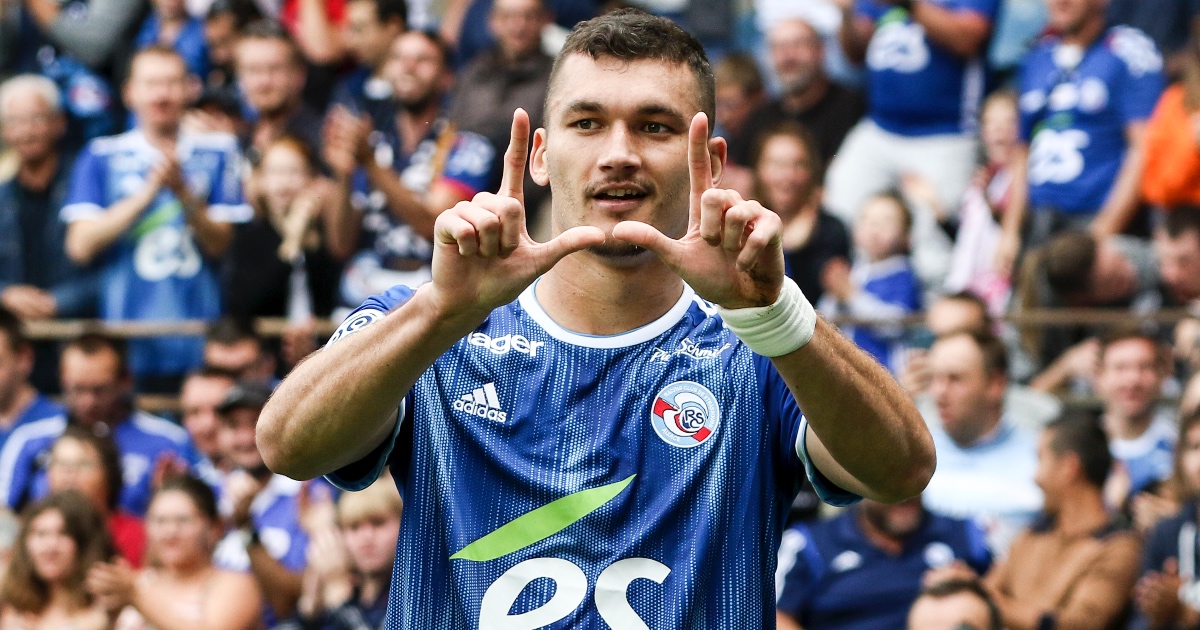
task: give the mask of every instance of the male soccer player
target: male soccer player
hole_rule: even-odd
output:
[[[441,214],[436,221],[432,281],[415,290],[399,286],[369,300],[346,320],[330,344],[285,378],[260,418],[257,435],[265,460],[275,471],[297,478],[324,474],[346,489],[364,488],[389,463],[407,505],[390,596],[388,628],[773,628],[775,558],[785,512],[805,471],[828,500],[847,504],[861,495],[891,502],[919,493],[934,469],[932,441],[913,405],[885,370],[818,318],[799,290],[784,278],[780,220],[771,211],[714,186],[725,162],[725,142],[707,137],[715,86],[699,41],[665,20],[626,10],[577,26],[556,63],[549,90],[546,128],[537,130],[528,156],[529,117],[517,110],[499,194],[481,194]],[[537,244],[526,233],[521,182],[527,156],[534,180],[553,189],[553,240]]]

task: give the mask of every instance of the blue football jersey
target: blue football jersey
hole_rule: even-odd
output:
[[[1136,29],[1119,25],[1110,29],[1082,53],[1077,63],[1058,37],[1048,36],[1027,56],[1020,73],[1021,136],[1029,145],[1028,175],[1030,207],[1049,207],[1066,213],[1093,214],[1101,209],[1118,175],[1127,147],[1126,129],[1129,124],[1149,118],[1164,87],[1163,61],[1152,40]]]
[[[24,425],[42,419],[65,414],[64,408],[60,405],[44,395],[38,394],[34,400],[16,418],[12,426],[5,428],[0,427],[0,453],[12,432]]]
[[[110,321],[212,319],[221,315],[219,282],[213,268],[200,251],[185,220],[181,203],[169,189],[164,188],[133,224],[104,254],[100,311],[103,318]],[[149,171],[163,156],[136,130],[92,141],[77,159],[62,219],[67,222],[98,216],[112,205],[142,189]],[[208,204],[208,216],[215,221],[246,221],[253,213],[242,200],[241,163],[234,137],[226,134],[182,134],[178,141],[178,159],[191,193]],[[195,337],[165,337],[130,341],[130,364],[137,375],[180,374],[201,364],[202,340]]]
[[[984,45],[978,55],[970,59],[964,59],[928,39],[923,26],[913,21],[907,10],[874,0],[859,0],[856,7],[858,15],[866,16],[876,24],[866,55],[868,73],[868,116],[886,131],[906,136],[968,133],[975,129],[979,107],[985,90]],[[952,11],[972,11],[992,23],[999,4],[999,0],[923,0]]]
[[[806,472],[825,500],[846,505],[858,498],[832,485],[809,463],[805,444],[806,420],[770,361],[750,351],[688,287],[667,314],[646,326],[613,337],[573,334],[554,323],[538,303],[534,284],[516,301],[493,312],[486,321],[437,360],[404,398],[395,436],[365,458],[328,477],[347,490],[363,489],[388,463],[406,503],[389,601],[387,628],[740,628],[773,627],[775,554],[788,508]],[[376,321],[413,295],[409,288],[397,287],[367,301],[346,319],[331,343]]]

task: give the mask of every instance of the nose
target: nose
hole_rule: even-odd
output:
[[[612,126],[607,135],[603,153],[600,158],[599,165],[602,171],[609,173],[616,171],[636,171],[640,166],[640,157],[635,149],[633,135],[627,125],[621,121]]]

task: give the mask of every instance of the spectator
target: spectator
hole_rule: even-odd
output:
[[[867,106],[859,93],[832,82],[823,69],[824,45],[821,36],[811,24],[801,19],[787,19],[775,24],[767,35],[771,61],[781,84],[781,96],[756,111],[751,119],[753,137],[783,121],[790,120],[802,124],[817,138],[822,164],[829,164],[849,132],[862,117]],[[852,215],[841,217],[847,221]]]
[[[1145,167],[1141,185],[1141,193],[1146,202],[1165,210],[1188,204],[1200,204],[1200,130],[1196,127],[1200,108],[1200,24],[1193,25],[1193,33],[1188,46],[1179,53],[1178,60],[1183,68],[1181,80],[1167,88],[1157,103],[1145,129]],[[1152,6],[1160,3],[1146,3]]]
[[[766,139],[750,137],[753,132],[767,129],[758,119],[763,114],[760,110],[767,98],[763,77],[755,60],[750,54],[734,52],[726,56],[713,65],[716,105],[714,135],[725,138],[728,148],[728,157],[722,177],[722,185],[740,190],[740,186],[730,186],[731,168],[746,169],[755,165],[753,151]],[[748,177],[752,174],[747,171],[744,177]],[[820,154],[819,149],[814,155]]]
[[[213,0],[205,15],[204,35],[208,58],[209,73],[205,76],[201,76],[203,90],[202,94],[214,95],[219,94],[228,97],[236,97],[236,83],[234,69],[234,55],[239,35],[245,25],[254,15],[245,9],[246,4],[235,0]]]
[[[205,367],[189,374],[184,380],[180,394],[181,419],[201,459],[195,469],[197,476],[214,487],[220,487],[225,474],[232,468],[223,457],[219,445],[219,420],[216,410],[238,378],[234,374],[214,367]]]
[[[1035,435],[1019,427],[1004,404],[1007,385],[1007,354],[1001,341],[988,333],[962,331],[945,334],[936,340],[929,352],[929,364],[933,377],[931,390],[937,409],[937,422],[930,424],[939,466],[924,493],[925,505],[934,513],[974,519],[986,532],[991,550],[1000,558],[1021,528],[1031,522],[1041,505],[1041,493],[1034,481],[1037,463]]]
[[[982,573],[991,563],[982,532],[969,522],[927,514],[919,496],[894,506],[865,500],[828,521],[806,524],[787,531],[782,539],[777,572],[777,626],[783,630],[880,629],[894,630],[903,626],[909,610],[920,593],[922,574],[960,560]]]
[[[554,59],[540,49],[541,30],[552,21],[544,0],[493,0],[487,26],[496,39],[496,45],[477,56],[458,73],[455,96],[448,111],[448,117],[462,130],[478,133],[497,146],[506,146],[515,108],[525,109],[529,115],[532,129],[543,126],[543,112],[548,82]]]
[[[241,91],[255,118],[252,127],[241,142],[252,163],[257,163],[264,148],[273,140],[286,134],[302,139],[317,156],[321,155],[321,116],[302,100],[307,74],[303,55],[295,42],[282,30],[268,22],[260,21],[250,25],[244,31],[235,48],[235,69]]]
[[[222,370],[243,380],[250,380],[275,384],[276,358],[268,351],[263,340],[259,337],[250,322],[227,317],[211,322],[206,332],[203,356],[205,366]]]
[[[194,133],[179,129],[187,94],[185,62],[172,50],[156,46],[139,51],[133,61],[125,95],[139,125],[127,133],[91,142],[77,161],[62,219],[68,223],[66,252],[78,265],[98,261],[103,269],[103,291],[100,302],[101,316],[108,321],[136,320],[214,319],[219,313],[219,284],[209,260],[225,253],[233,230],[230,221],[245,220],[250,211],[242,202],[235,141],[228,135]],[[191,337],[165,337],[131,342],[131,365],[141,391],[176,391],[183,374],[200,364],[201,340]]]
[[[267,143],[254,170],[256,198],[250,200],[255,213],[252,219],[236,226],[230,248],[223,265],[223,293],[226,315],[240,319],[287,316],[291,321],[306,321],[313,316],[328,317],[333,309],[341,268],[328,235],[340,231],[329,222],[354,220],[358,217],[342,204],[324,204],[321,197],[329,192],[317,178],[317,165],[308,145],[293,136],[282,135]],[[350,243],[337,252],[340,258],[348,257],[354,250]]]
[[[85,576],[92,566],[108,559],[113,552],[102,518],[86,499],[72,491],[49,496],[30,507],[23,514],[12,558],[3,577],[4,588],[0,590],[0,626],[7,628],[70,628],[74,630],[108,630],[110,622],[105,610],[84,587]]]
[[[429,33],[410,31],[399,36],[393,43],[385,71],[393,84],[399,108],[393,133],[370,129],[366,122],[335,110],[331,115],[327,132],[331,144],[326,159],[335,173],[343,206],[350,204],[362,211],[362,220],[356,235],[339,236],[339,242],[358,241],[358,252],[345,268],[340,298],[345,305],[360,305],[361,300],[397,284],[419,286],[430,278],[433,221],[441,212],[485,189],[495,152],[490,143],[480,135],[458,130],[445,118],[441,102],[453,83],[446,47]]]
[[[882,320],[879,324],[850,327],[849,334],[856,343],[894,373],[901,372],[906,345],[901,338],[905,330],[897,321],[921,308],[921,287],[909,258],[909,236],[913,223],[912,214],[906,202],[899,194],[885,193],[868,200],[854,224],[853,235],[856,256],[853,269],[842,259],[831,260],[822,271],[822,283],[827,293],[823,299],[822,312],[829,316],[845,313],[854,316]]]
[[[0,498],[13,510],[47,493],[47,485],[44,455],[58,436],[66,429],[68,422],[96,430],[105,427],[111,434],[121,454],[123,486],[119,503],[121,508],[136,516],[143,516],[150,497],[154,471],[169,462],[173,465],[190,465],[197,459],[185,430],[170,422],[136,409],[132,400],[132,380],[123,343],[97,334],[87,334],[68,342],[63,351],[60,370],[67,418],[59,416],[29,423],[14,432],[0,454]]]
[[[848,135],[837,159],[832,162],[827,180],[827,203],[833,213],[850,222],[865,200],[885,189],[899,187],[903,175],[917,175],[930,183],[948,219],[955,216],[976,164],[975,122],[984,87],[983,58],[998,5],[998,0],[956,0],[952,2],[894,2],[875,0],[838,0],[844,11],[840,38],[849,59],[867,62],[868,116]]]
[[[321,529],[314,535],[308,550],[309,565],[304,578],[304,593],[300,602],[300,618],[291,623],[280,626],[275,630],[297,630],[316,627],[332,630],[354,630],[383,627],[402,509],[402,502],[390,475],[385,473],[364,491],[343,494],[337,503],[337,526]]]
[[[1037,480],[1045,495],[1044,516],[1014,542],[1007,557],[992,568],[983,581],[999,608],[1006,628],[1010,630],[1031,630],[1048,627],[1114,628],[1128,607],[1137,575],[1141,544],[1137,533],[1117,524],[1105,509],[1101,490],[1112,464],[1103,430],[1088,416],[1065,416],[1047,426],[1039,441]]]
[[[1126,500],[1170,478],[1177,431],[1177,420],[1172,410],[1158,405],[1167,371],[1167,357],[1159,341],[1151,335],[1133,330],[1118,330],[1101,340],[1095,378],[1095,389],[1104,405],[1101,420],[1116,465],[1105,490],[1109,506],[1124,507]]]
[[[136,48],[140,50],[152,45],[159,45],[173,49],[185,60],[189,73],[202,80],[207,77],[210,69],[205,30],[203,21],[188,15],[185,5],[185,0],[151,0],[152,12],[143,22],[134,42]]]
[[[34,353],[32,345],[25,336],[21,322],[10,312],[0,306],[0,453],[13,432],[18,428],[45,418],[59,417],[65,412],[61,406],[39,393],[28,380],[33,370]]]
[[[1200,206],[1181,206],[1166,214],[1161,226],[1156,230],[1154,238],[1154,249],[1167,300],[1176,305],[1185,305],[1200,298]]]
[[[817,304],[825,292],[820,279],[825,268],[833,259],[850,259],[850,242],[848,230],[840,220],[824,210],[821,205],[821,176],[823,169],[816,142],[812,134],[796,123],[785,123],[762,136],[759,150],[752,163],[755,175],[755,199],[779,214],[784,224],[784,251],[786,271],[810,301]]]
[[[1176,495],[1184,503],[1177,514],[1157,524],[1147,536],[1141,577],[1135,590],[1136,613],[1129,626],[1130,630],[1194,627],[1200,623],[1200,584],[1197,569],[1200,558],[1197,554],[1197,532],[1200,528],[1200,514],[1197,502],[1200,497],[1200,414],[1193,412],[1180,420],[1179,445],[1174,458],[1174,483]]]
[[[1082,0],[1057,0],[1048,4],[1052,35],[1045,36],[1025,60],[1020,75],[1021,134],[1024,144],[1018,162],[1027,161],[1028,167],[1015,185],[1018,191],[1003,221],[1004,236],[998,250],[998,265],[1007,271],[1020,247],[1020,232],[1028,210],[1030,224],[1026,246],[1035,248],[1063,229],[1088,230],[1099,239],[1130,229],[1138,207],[1140,183],[1144,168],[1144,126],[1163,88],[1162,60],[1152,41],[1136,29],[1120,26],[1106,28],[1103,4]]]
[[[994,265],[996,248],[1001,235],[999,222],[1012,198],[1013,170],[1016,148],[1019,138],[1019,113],[1015,94],[1007,91],[995,92],[985,100],[981,118],[980,135],[985,155],[985,164],[977,170],[962,202],[959,227],[955,240],[952,260],[944,289],[951,293],[969,291],[984,298],[990,314],[1000,317],[1008,306],[1011,289],[1009,276],[997,272]]]
[[[47,468],[47,481],[50,494],[73,490],[85,497],[99,513],[106,524],[109,535],[117,552],[135,567],[141,567],[145,548],[145,531],[141,519],[118,507],[122,484],[122,472],[120,455],[116,444],[107,433],[79,425],[69,425],[50,447]]]
[[[61,143],[65,129],[59,90],[48,78],[23,74],[0,85],[0,127],[5,145],[13,149],[18,161],[18,173],[10,180],[0,184],[0,303],[22,319],[44,319],[58,316],[85,317],[94,315],[98,288],[95,277],[71,263],[65,251],[66,226],[56,218],[66,198],[72,157],[64,152]]]
[[[302,589],[302,579],[309,536],[301,523],[299,496],[302,491],[301,483],[272,473],[264,463],[255,440],[255,427],[262,407],[272,391],[257,381],[241,381],[231,389],[218,410],[221,420],[219,439],[223,456],[235,469],[226,477],[219,494],[227,521],[233,528],[217,547],[214,558],[220,568],[251,573],[270,607],[269,619],[283,619],[293,615]],[[321,485],[320,490],[329,491],[328,487]]]
[[[68,2],[58,2],[54,0],[28,0],[23,3],[28,17],[41,35],[55,46],[97,72],[112,67],[121,67],[122,47],[128,46],[137,30],[144,4],[139,0],[75,0]]]
[[[999,611],[989,595],[975,579],[959,579],[944,581],[924,588],[909,612],[907,630],[1004,630]]]
[[[350,0],[346,6],[346,18],[342,33],[345,46],[357,65],[335,88],[332,98],[333,105],[344,107],[353,115],[368,115],[374,128],[384,128],[393,124],[396,108],[392,98],[393,86],[383,73],[391,44],[406,28],[407,5],[405,0]]]
[[[448,0],[439,31],[441,38],[456,51],[455,62],[458,67],[468,63],[476,56],[495,44],[495,36],[487,26],[494,0]],[[633,5],[620,0],[547,0],[546,5],[560,31],[572,29],[578,22],[590,19],[605,11]],[[557,48],[547,43],[547,52],[557,52]],[[559,35],[556,42],[559,48],[565,36]],[[548,40],[554,41],[553,35]]]
[[[98,563],[88,574],[88,584],[113,612],[123,610],[115,625],[118,630],[255,630],[261,622],[262,595],[253,578],[243,573],[218,569],[212,563],[212,552],[220,526],[216,500],[209,486],[194,478],[183,476],[167,480],[155,494],[147,514],[148,551],[156,564],[135,574],[126,563]]]
[[[1196,25],[1196,19],[1200,14],[1200,5],[1191,0],[1110,0],[1107,7],[1107,20],[1109,24],[1133,27],[1146,34],[1165,58],[1165,71],[1170,78],[1178,77],[1182,70],[1189,52],[1187,48],[1189,33]]]

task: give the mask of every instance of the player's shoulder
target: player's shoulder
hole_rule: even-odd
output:
[[[1131,75],[1138,77],[1153,73],[1161,73],[1163,69],[1163,59],[1153,40],[1141,30],[1130,26],[1118,25],[1110,28],[1104,36],[1103,45],[1108,51],[1123,63]]]

